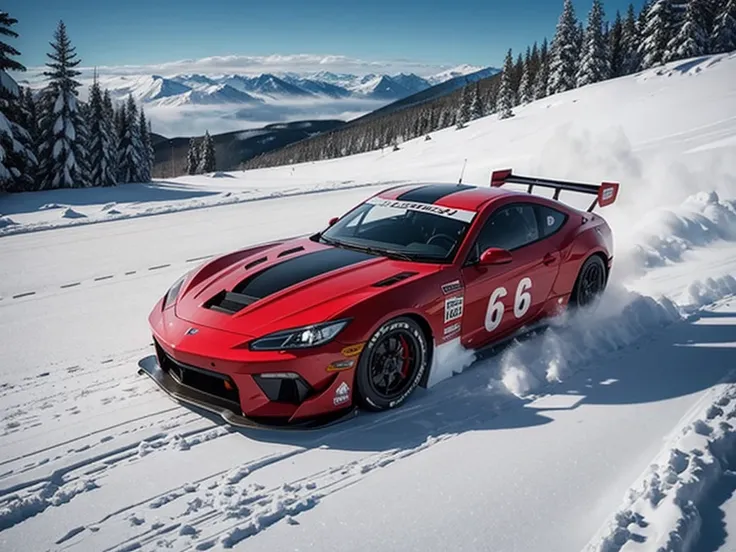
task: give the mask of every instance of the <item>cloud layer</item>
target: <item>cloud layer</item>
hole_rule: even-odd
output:
[[[348,73],[361,75],[369,73],[382,73],[393,74],[403,72],[425,76],[432,75],[456,66],[452,64],[430,63],[404,60],[370,61],[338,55],[297,54],[285,55],[275,54],[267,56],[256,56],[234,55],[209,57],[198,59],[189,59],[149,65],[97,66],[96,71],[102,75],[119,75],[156,74],[164,76],[191,73],[212,74],[210,75],[231,73],[244,74],[279,73],[291,72],[300,74],[327,71],[335,73]],[[31,67],[28,77],[39,73],[44,69],[39,67]],[[91,75],[95,67],[80,68],[86,77]]]

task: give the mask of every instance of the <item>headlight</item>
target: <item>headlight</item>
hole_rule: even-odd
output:
[[[276,332],[255,340],[250,345],[251,350],[277,350],[307,348],[322,345],[330,341],[348,324],[349,320],[345,319]]]
[[[188,273],[179,278],[170,288],[167,292],[164,298],[162,309],[165,309],[174,304],[181,288],[188,275]]]

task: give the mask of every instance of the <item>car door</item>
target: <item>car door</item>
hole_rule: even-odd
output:
[[[505,337],[527,324],[534,321],[542,311],[554,283],[560,265],[560,254],[540,218],[539,206],[530,202],[518,202],[500,207],[490,215],[480,232],[469,257],[462,269],[462,275],[465,286],[465,314],[463,318],[463,345],[472,348],[477,348]],[[477,262],[481,253],[491,247],[505,249],[511,252],[512,261],[503,265],[479,266]]]

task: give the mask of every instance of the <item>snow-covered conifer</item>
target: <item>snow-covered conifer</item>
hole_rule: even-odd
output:
[[[96,78],[90,88],[88,107],[86,111],[87,125],[89,136],[90,185],[104,187],[117,185],[117,181],[115,156],[116,144],[112,122],[109,118],[110,114],[106,109],[102,91],[99,83]]]
[[[481,95],[480,86],[477,81],[473,86],[472,97],[470,107],[470,117],[472,120],[480,118],[484,116],[483,104]]]
[[[580,63],[577,75],[577,86],[581,86],[602,81],[610,77],[610,68],[607,53],[607,47],[604,40],[603,29],[603,22],[604,14],[601,0],[594,0],[588,19],[585,31]]]
[[[139,169],[141,163],[140,154],[141,148],[139,135],[138,114],[137,105],[130,94],[125,106],[121,111],[119,117],[120,134],[118,138],[117,165],[117,175],[119,183],[129,183],[137,181]]]
[[[549,68],[550,58],[547,40],[545,39],[541,47],[539,57],[539,67],[534,82],[534,99],[540,99],[548,95],[549,81]]]
[[[640,41],[640,34],[633,4],[629,4],[626,17],[623,23],[621,42],[622,52],[622,58],[621,75],[627,75],[639,72],[641,65],[641,58],[638,50]]]
[[[214,143],[208,131],[207,130],[201,143],[200,156],[200,160],[198,168],[198,173],[208,173],[216,171],[216,163]]]
[[[514,116],[512,109],[513,105],[512,90],[512,82],[514,67],[512,51],[508,50],[501,77],[501,82],[497,102],[497,108],[499,119],[505,119]]]
[[[638,50],[642,60],[642,68],[647,69],[665,62],[671,57],[669,45],[673,35],[673,16],[671,0],[656,0],[647,9],[644,26],[641,32],[641,42]]]
[[[709,49],[709,34],[707,30],[709,17],[707,12],[709,8],[706,0],[690,0],[685,9],[685,15],[679,30],[672,39],[668,47],[670,54],[670,59],[674,60],[694,57],[706,54]]]
[[[141,162],[138,180],[140,182],[150,182],[152,178],[153,167],[154,163],[154,151],[151,138],[150,126],[146,119],[143,109],[141,107],[138,124],[139,125],[140,147],[140,156]]]
[[[713,53],[724,53],[736,50],[736,0],[726,0],[723,4],[719,12],[716,13],[713,30],[711,38],[711,44]]]
[[[0,191],[28,191],[35,187],[33,180],[37,163],[31,136],[26,128],[26,124],[30,115],[25,109],[24,94],[8,71],[25,71],[25,67],[11,57],[21,55],[15,48],[3,41],[0,41]],[[0,35],[17,38],[18,34],[10,28],[18,22],[6,12],[0,10]]]
[[[43,73],[48,79],[48,83],[41,96],[40,107],[40,139],[39,152],[40,166],[39,170],[43,188],[50,189],[69,187],[81,187],[86,185],[88,176],[86,152],[84,148],[86,130],[77,97],[80,83],[74,79],[81,73],[75,68],[80,62],[70,41],[64,23],[60,21],[54,34],[53,51],[47,54],[51,61],[46,64],[49,69]]]
[[[192,137],[189,142],[189,145],[187,155],[187,163],[186,170],[187,174],[192,175],[197,174],[200,160],[200,149],[196,139]]]
[[[573,5],[571,0],[564,0],[563,11],[559,19],[551,48],[549,73],[550,75],[548,92],[552,94],[569,90],[575,87],[576,66],[578,55],[576,42],[578,31],[576,18]]]

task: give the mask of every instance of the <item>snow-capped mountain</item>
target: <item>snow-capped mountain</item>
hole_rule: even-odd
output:
[[[150,103],[157,106],[211,105],[242,104],[250,104],[254,105],[263,104],[264,100],[254,97],[231,86],[226,84],[212,84],[189,90],[181,94],[165,97],[156,100]]]
[[[484,69],[490,73],[486,76],[490,76],[498,72],[498,69],[492,68],[487,68],[465,64],[436,74],[426,78],[426,80],[433,85],[440,84],[451,79],[476,73]]]
[[[378,74],[355,75],[342,73],[338,74],[325,71],[306,75],[294,73],[277,74],[267,73],[256,75],[226,74],[222,75],[184,74],[165,77],[159,75],[121,76],[102,79],[103,86],[109,88],[114,97],[121,99],[131,95],[138,101],[160,106],[267,103],[309,99],[322,100],[356,99],[389,102],[399,100],[451,79],[476,72],[478,68],[468,65],[464,65],[426,78],[412,73],[401,73],[396,75]],[[498,70],[487,68],[488,75],[494,74]]]

